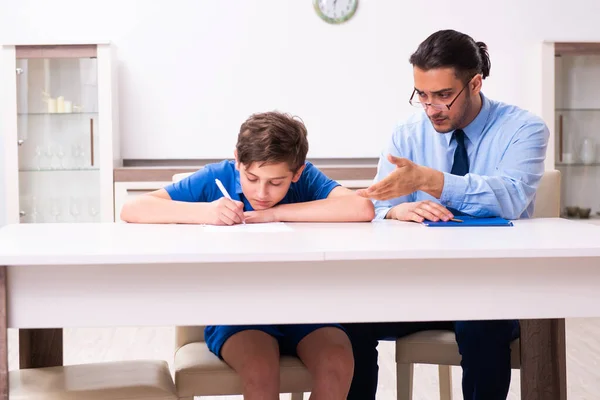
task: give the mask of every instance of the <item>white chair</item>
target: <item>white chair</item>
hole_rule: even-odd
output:
[[[452,400],[451,371],[451,366],[460,366],[461,358],[455,338],[454,332],[446,331],[422,331],[396,340],[397,388],[397,400],[412,400],[413,384],[413,370],[414,364],[422,364],[439,365],[439,378],[440,400]],[[560,213],[560,184],[561,176],[559,170],[545,171],[535,196],[534,218],[559,217]],[[515,369],[520,368],[520,341],[517,339],[511,343],[511,367]]]
[[[533,218],[545,218],[560,217],[560,206],[561,200],[560,196],[561,190],[561,173],[557,170],[545,171],[541,180],[536,194]]]
[[[193,400],[194,396],[238,395],[242,393],[242,385],[238,374],[224,362],[210,352],[204,340],[204,326],[194,326],[192,327],[176,327],[176,345],[174,365],[175,383],[178,395],[181,400]],[[304,393],[311,391],[311,376],[302,362],[296,357],[282,356],[280,362],[280,393],[292,393],[292,400],[302,400]]]
[[[193,396],[237,395],[242,393],[242,386],[238,374],[224,362],[210,352],[204,340],[204,326],[199,326],[176,327],[176,344],[174,365],[175,375],[175,384],[179,397],[183,400],[193,400]],[[309,392],[311,388],[311,377],[303,363],[297,357],[282,356],[280,362],[280,393],[292,393],[292,400],[302,400],[305,392]],[[174,175],[172,181],[176,182],[192,174],[190,173],[180,173]]]
[[[163,361],[121,361],[100,363],[41,368],[22,369],[9,372],[9,399],[14,400],[116,400],[177,400],[176,390],[167,363]]]

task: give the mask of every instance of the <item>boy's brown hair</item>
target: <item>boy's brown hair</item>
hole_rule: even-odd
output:
[[[292,172],[296,172],[304,165],[308,149],[307,130],[302,121],[288,114],[275,111],[258,113],[252,115],[241,125],[236,146],[238,162],[248,166],[257,161],[262,165],[275,163],[286,162]]]

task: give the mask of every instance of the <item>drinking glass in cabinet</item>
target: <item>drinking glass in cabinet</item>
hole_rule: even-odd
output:
[[[91,217],[95,221],[97,216],[99,213],[99,204],[97,199],[93,197],[89,197],[91,198],[88,198],[88,212]]]
[[[78,218],[81,212],[81,201],[79,198],[71,197],[70,202],[70,206],[69,211],[70,213],[73,217],[75,222],[78,222]]]
[[[44,148],[44,155],[47,159],[47,169],[52,170],[53,168],[53,155],[54,157],[53,151],[51,145],[45,145]]]
[[[53,222],[59,222],[59,219],[62,213],[62,200],[59,198],[54,197],[56,198],[51,198],[49,202],[49,214],[54,218]]]
[[[58,145],[57,148],[56,152],[56,156],[59,160],[59,166],[58,168],[62,170],[65,169],[65,165],[64,164],[63,159],[65,156],[65,154],[64,149],[62,145]]]

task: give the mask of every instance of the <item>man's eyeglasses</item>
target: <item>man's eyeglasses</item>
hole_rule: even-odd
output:
[[[415,88],[409,100],[409,102],[412,106],[427,109],[425,108],[430,107],[437,111],[449,110],[461,94],[468,86],[471,80],[470,79],[467,83],[459,92],[449,104],[438,104],[421,102],[413,99],[416,92],[417,94],[417,89]]]

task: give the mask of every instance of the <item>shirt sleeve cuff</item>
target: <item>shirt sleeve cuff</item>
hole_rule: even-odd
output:
[[[445,206],[450,207],[457,209],[463,204],[466,191],[467,187],[467,179],[463,177],[444,172],[444,184],[440,200],[441,204]]]
[[[387,214],[391,209],[393,207],[376,207],[375,210],[375,220],[384,220]]]

